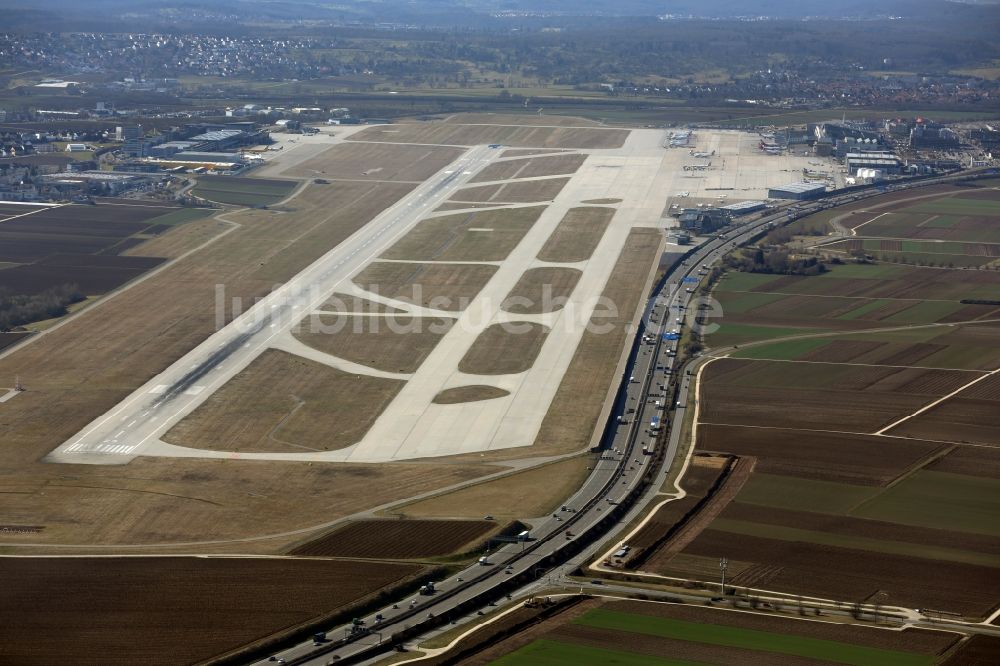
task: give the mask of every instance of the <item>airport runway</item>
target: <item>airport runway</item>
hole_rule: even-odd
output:
[[[205,341],[140,388],[112,410],[98,418],[46,457],[45,461],[81,464],[125,464],[148,449],[165,446],[158,438],[203,402],[216,390],[245,368],[279,336],[320,305],[339,284],[348,279],[449,196],[473,175],[496,158],[501,151],[482,146],[472,149],[373,220],[232,322],[209,337]]]

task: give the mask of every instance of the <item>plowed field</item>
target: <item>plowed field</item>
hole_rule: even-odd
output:
[[[6,582],[0,613],[0,662],[25,666],[50,666],[54,664],[148,666],[196,663],[341,609],[386,586],[420,573],[421,566],[406,564],[281,559],[144,557],[140,558],[62,558],[56,559],[4,558],[0,564],[0,572]]]

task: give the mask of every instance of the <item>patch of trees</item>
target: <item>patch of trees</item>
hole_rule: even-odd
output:
[[[827,271],[826,266],[816,257],[795,257],[783,248],[766,249],[761,247],[744,250],[739,253],[727,256],[725,261],[728,267],[744,272],[809,276],[822,274]]]
[[[766,235],[765,239],[768,244],[779,245],[787,244],[793,240],[795,236],[822,236],[826,234],[826,230],[823,224],[815,225],[807,225],[794,224],[772,230]]]
[[[0,331],[7,331],[24,324],[65,315],[69,305],[84,300],[85,296],[79,292],[76,284],[66,284],[50,288],[40,293],[28,295],[11,293],[8,289],[0,288]]]

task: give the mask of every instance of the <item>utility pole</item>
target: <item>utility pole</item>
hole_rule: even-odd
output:
[[[876,594],[875,598],[874,611],[874,624],[878,625],[879,619],[879,612],[881,600],[889,596],[887,592],[881,591]]]
[[[725,582],[728,565],[728,560],[725,556],[719,560],[719,566],[721,573],[721,583],[720,587],[722,596],[725,596]]]

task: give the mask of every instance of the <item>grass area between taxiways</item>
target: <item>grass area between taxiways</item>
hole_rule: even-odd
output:
[[[699,666],[700,662],[696,662],[644,655],[617,650],[591,647],[550,640],[537,640],[492,662],[492,666],[574,666],[594,664],[614,664],[618,666]]]
[[[834,641],[718,625],[697,623],[666,618],[658,618],[604,609],[595,609],[576,619],[576,624],[632,633],[637,633],[678,640],[797,656],[859,666],[878,664],[882,666],[921,666],[934,664],[934,657],[854,645]]]

